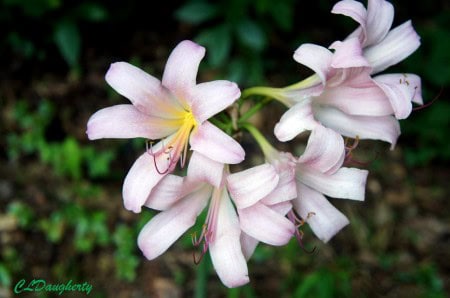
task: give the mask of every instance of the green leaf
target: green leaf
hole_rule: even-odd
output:
[[[208,48],[207,54],[208,56],[208,60],[211,66],[216,67],[224,64],[229,55],[231,47],[231,33],[229,29],[226,25],[219,25],[221,26],[214,27],[210,29],[205,30],[196,38],[196,42]]]
[[[54,40],[61,54],[67,63],[70,67],[74,67],[78,64],[80,55],[81,43],[81,38],[80,33],[75,23],[71,21],[62,21],[57,24],[54,33]]]
[[[193,24],[199,24],[208,20],[210,20],[217,16],[219,11],[216,5],[211,4],[204,2],[189,2],[175,11],[175,16],[178,20]]]
[[[0,285],[7,287],[9,287],[11,284],[11,274],[6,266],[2,263],[0,263]]]
[[[64,172],[73,178],[77,179],[81,178],[81,169],[82,153],[77,141],[73,138],[69,136],[64,142],[61,149],[63,158],[64,168]]]
[[[286,31],[290,31],[292,29],[293,23],[294,1],[287,0],[285,1],[281,1],[275,2],[271,10],[271,13],[274,20],[278,26],[280,28]]]
[[[237,37],[242,44],[254,50],[259,51],[263,50],[267,42],[267,38],[265,33],[257,23],[252,21],[248,19],[244,19],[244,20],[240,22],[236,28]]]
[[[108,17],[108,13],[104,6],[100,5],[101,4],[90,2],[86,2],[88,3],[83,3],[78,7],[76,12],[79,17],[92,22],[98,22],[105,21]]]

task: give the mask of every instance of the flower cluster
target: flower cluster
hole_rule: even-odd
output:
[[[312,69],[315,75],[285,88],[253,87],[242,92],[235,83],[224,80],[196,83],[198,68],[206,49],[190,41],[184,41],[177,45],[168,59],[161,81],[130,64],[122,62],[112,64],[106,75],[106,80],[116,91],[130,100],[131,104],[118,105],[99,110],[88,120],[87,129],[88,139],[113,138],[146,138],[149,145],[131,168],[124,181],[123,194],[125,209],[140,213],[142,206],[160,211],[143,228],[138,238],[138,246],[149,260],[161,255],[196,222],[198,215],[207,207],[206,220],[199,235],[193,236],[193,244],[200,247],[200,255],[193,259],[197,263],[208,250],[215,269],[222,282],[229,287],[241,286],[249,281],[247,262],[259,242],[277,246],[284,245],[295,236],[301,245],[302,235],[298,228],[305,221],[320,240],[327,242],[350,221],[329,202],[328,197],[363,201],[368,171],[344,166],[354,148],[346,147],[343,137],[386,141],[394,147],[400,134],[399,119],[406,119],[411,112],[413,103],[422,104],[420,78],[413,74],[377,74],[407,57],[419,47],[420,40],[409,21],[391,30],[394,13],[392,5],[384,0],[369,0],[367,9],[359,2],[352,0],[342,0],[333,7],[332,12],[352,17],[360,26],[344,40],[335,42],[327,48],[312,44],[303,44],[295,51],[294,60]],[[260,147],[265,157],[266,163],[238,172],[231,173],[229,165],[237,164],[244,160],[245,152],[238,142],[208,120],[223,111],[238,99],[249,100],[262,95],[279,101],[289,108],[274,127],[274,134],[280,142],[289,141],[305,131],[310,131],[305,151],[299,157],[275,149],[257,129],[237,113],[232,120],[235,132],[243,130],[251,134]],[[183,177],[173,174],[178,165],[188,168]]]

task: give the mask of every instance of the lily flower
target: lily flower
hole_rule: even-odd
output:
[[[345,157],[345,149],[342,137],[331,129],[318,126],[311,132],[305,151],[297,160],[296,171],[296,182],[298,195],[292,202],[294,209],[309,225],[318,238],[325,242],[327,242],[339,231],[349,223],[347,217],[331,204],[325,196],[341,199],[348,199],[360,201],[364,201],[365,191],[365,187],[368,171],[354,168],[342,167]]]
[[[239,225],[239,220],[227,190],[225,182],[228,170],[224,169],[220,175],[221,181],[219,187],[203,182],[193,181],[189,174],[184,178],[169,174],[164,180],[165,186],[159,185],[153,189],[152,193],[146,203],[146,207],[162,210],[145,225],[138,236],[138,245],[148,260],[152,260],[163,253],[184,233],[195,224],[196,219],[205,207],[209,204],[206,220],[199,238],[193,235],[193,242],[196,247],[202,244],[201,257],[209,250],[212,262],[217,273],[223,284],[230,288],[240,286],[249,282],[247,265],[240,243],[241,229]],[[190,163],[200,155],[194,153]],[[212,172],[215,172],[221,167],[217,166]],[[194,258],[195,263],[201,261]]]
[[[316,74],[296,84],[283,88],[256,87],[249,89],[246,93],[266,95],[276,99],[290,108],[282,117],[275,128],[275,134],[280,141],[288,141],[304,131],[313,129],[317,125],[328,127],[347,137],[363,139],[376,139],[388,142],[394,147],[400,133],[400,127],[397,120],[407,118],[412,110],[412,103],[422,104],[420,76],[412,74],[387,74],[371,77],[371,75],[399,62],[416,50],[420,44],[420,39],[409,21],[389,31],[392,24],[393,14],[393,6],[384,0],[370,0],[367,12],[360,2],[349,0],[337,2],[332,12],[350,16],[362,25],[346,38],[346,40],[334,42],[329,49],[313,44],[303,44],[295,52],[293,59],[313,70]]]
[[[318,238],[325,242],[329,241],[336,233],[349,223],[348,219],[326,199],[325,195],[336,198],[359,200],[364,200],[366,182],[368,171],[359,169],[342,167],[345,157],[345,149],[342,137],[332,130],[321,126],[316,126],[310,136],[304,153],[297,159],[287,152],[281,152],[272,147],[262,135],[252,126],[247,128],[256,139],[263,151],[266,158],[266,163],[241,172],[229,175],[227,181],[229,190],[237,208],[243,233],[241,237],[241,243],[245,256],[249,258],[259,241],[272,245],[282,245],[288,242],[292,236],[301,237],[295,227],[296,223],[285,217],[293,208],[309,225]],[[271,221],[272,225],[265,225]]]
[[[240,163],[244,158],[245,153],[238,143],[207,120],[233,103],[241,95],[237,84],[224,80],[220,80],[196,84],[197,69],[205,53],[204,48],[190,41],[182,41],[172,52],[166,64],[162,82],[133,65],[123,62],[113,63],[106,74],[106,82],[118,92],[130,100],[131,104],[117,105],[100,110],[90,117],[87,126],[88,139],[113,138],[145,138],[151,140],[150,145],[146,152],[139,157],[131,168],[124,181],[123,190],[124,205],[128,210],[139,212],[154,187],[169,173],[173,171],[179,160],[182,168],[186,162],[188,148],[216,162],[231,164]],[[155,140],[160,141],[153,146]]]
[[[331,12],[337,14],[341,14],[350,17],[360,24],[358,28],[350,34],[348,38],[357,37],[361,43],[364,50],[364,55],[369,62],[372,68],[372,73],[378,73],[403,60],[413,53],[420,45],[420,39],[409,20],[398,26],[391,30],[391,28],[394,17],[394,8],[392,4],[384,0],[369,0],[367,10],[361,2],[350,0],[343,0],[335,4]]]
[[[400,133],[400,127],[397,119],[407,118],[412,109],[412,101],[421,102],[420,77],[411,74],[393,75],[383,75],[375,78],[371,78],[371,65],[364,56],[357,38],[351,38],[341,42],[333,43],[334,53],[323,47],[311,44],[305,44],[299,47],[293,56],[296,61],[314,70],[319,79],[309,87],[303,89],[287,88],[281,94],[284,102],[291,107],[281,118],[275,127],[275,134],[280,141],[288,141],[305,130],[310,130],[319,124],[332,129],[344,136],[363,139],[378,139],[391,143],[393,148]]]

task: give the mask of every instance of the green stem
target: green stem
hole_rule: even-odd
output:
[[[238,123],[243,123],[245,122],[261,109],[269,102],[273,99],[267,97],[261,101],[257,103],[252,107],[243,115],[242,115],[238,121]]]
[[[195,285],[195,298],[206,298],[207,296],[206,284],[207,284],[208,265],[209,259],[206,255],[205,258],[200,263],[197,268],[197,271]]]
[[[275,88],[269,87],[259,86],[257,87],[253,87],[246,89],[242,92],[242,98],[246,98],[252,95],[256,95],[267,96],[269,97],[278,99],[283,97],[282,93],[283,89],[284,88]]]
[[[267,140],[257,128],[249,123],[245,123],[241,125],[241,126],[247,130],[253,137],[257,142],[263,152],[264,156],[268,159],[272,159],[271,158],[276,152],[277,151]]]

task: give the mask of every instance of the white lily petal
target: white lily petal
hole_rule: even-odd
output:
[[[167,60],[162,80],[162,84],[173,92],[178,97],[187,97],[189,89],[195,86],[197,73],[199,65],[205,54],[205,48],[189,40],[186,40],[179,43],[174,49]],[[188,101],[188,98],[184,99]]]
[[[87,125],[87,134],[89,139],[92,140],[104,138],[137,138],[158,139],[163,138],[173,133],[178,129],[178,125],[177,121],[163,119],[150,116],[141,112],[132,105],[128,104],[118,105],[105,108],[98,111],[91,116]]]
[[[240,172],[232,174],[227,177],[227,183],[229,191],[233,199],[236,204],[237,208],[245,208],[254,204],[274,190],[278,183],[279,177],[273,166],[269,164],[263,164]]]
[[[316,119],[324,125],[345,136],[353,138],[359,137],[361,139],[367,139],[382,140],[391,143],[391,149],[393,149],[400,134],[400,127],[398,122],[393,116],[362,116],[348,115],[337,109],[329,107],[318,106],[314,108],[314,114]]]
[[[221,184],[224,164],[212,160],[208,158],[202,154],[194,151],[190,159],[188,168],[187,173],[187,178],[191,181],[197,181],[206,182],[218,188]]]
[[[360,24],[365,35],[366,29],[366,25],[367,13],[366,9],[362,3],[358,1],[350,0],[344,0],[336,3],[333,7],[331,13],[344,15],[350,17]],[[360,41],[362,42],[365,40],[361,39]]]
[[[160,181],[167,174],[171,172],[175,166],[173,163],[169,165],[165,155],[162,154],[158,156],[151,156],[148,152],[144,152],[135,162],[129,171],[124,181],[123,188],[123,196],[125,208],[136,213],[140,212],[142,207],[145,203],[151,191]],[[154,146],[155,152],[162,148],[161,142],[160,142]],[[158,170],[155,166],[155,163],[158,167]]]
[[[398,63],[406,58],[414,52],[420,45],[420,38],[412,26],[411,21],[407,21],[401,25],[391,30],[385,38],[380,42],[369,47],[364,50],[364,55],[370,63],[372,67],[372,74],[378,73],[393,65]]]
[[[297,183],[297,187],[299,192],[299,197],[292,201],[296,211],[309,225],[316,236],[322,241],[327,242],[338,232],[344,227],[350,223],[347,217],[338,210],[320,193],[312,189],[301,183]]]
[[[380,86],[389,98],[396,112],[396,119],[404,119],[410,113],[411,101],[418,104],[423,104],[421,85],[421,81],[420,77],[414,74],[404,73],[399,74],[385,74],[374,77],[373,80],[376,84]]]
[[[199,84],[193,87],[190,92],[190,96],[192,97],[192,107],[193,113],[197,121],[201,123],[230,106],[234,101],[240,97],[240,90],[236,84],[232,82],[224,80],[219,80]]]
[[[374,79],[374,81],[385,94],[389,100],[392,107],[394,111],[394,114],[397,119],[403,119],[407,118],[410,114],[412,110],[412,99],[414,95],[414,89],[409,87],[406,83],[401,83],[397,80],[393,82],[391,79],[385,77]]]
[[[336,198],[349,199],[363,201],[365,194],[365,188],[368,171],[354,168],[349,168],[343,167],[331,175],[324,174],[318,171],[316,171],[302,165],[299,165],[296,173],[297,180],[313,189],[331,197]]]
[[[331,129],[318,125],[312,132],[309,138],[305,151],[298,160],[298,162],[309,168],[311,168],[323,173],[328,173],[333,172],[342,166],[345,156],[345,150],[343,137]]]
[[[261,199],[261,202],[267,205],[272,205],[277,204],[291,200],[297,196],[297,191],[295,181],[295,175],[286,173],[279,174],[280,179],[275,189],[268,194],[268,195]]]
[[[147,199],[144,205],[146,207],[157,210],[165,210],[169,209],[172,205],[180,199],[182,195],[183,182],[183,178],[179,176],[169,174],[164,177],[153,189]]]
[[[369,0],[368,3],[367,13],[366,28],[366,40],[364,44],[365,47],[371,45],[376,44],[382,41],[388,33],[392,25],[394,17],[394,8],[392,4],[387,1],[383,0]]]
[[[242,251],[243,254],[246,260],[248,261],[253,254],[259,242],[258,240],[254,238],[242,231],[241,230],[240,240]]]
[[[373,116],[383,116],[392,115],[394,111],[388,98],[381,88],[373,83],[368,75],[369,82],[353,86],[347,83],[342,84],[333,88],[329,88],[316,99],[316,102],[322,104],[335,107],[350,115]]]
[[[200,125],[191,133],[190,140],[191,149],[198,152],[215,161],[226,164],[237,164],[244,160],[245,152],[241,146],[231,137],[206,120],[204,123]]]
[[[239,225],[239,220],[226,190],[227,189],[223,189],[221,194],[220,203],[217,220],[217,224],[213,240],[210,244],[209,249],[212,262],[215,269],[220,279],[224,285],[230,288],[241,286],[249,282],[248,271],[247,264],[241,249],[240,238],[241,231]]]
[[[333,54],[327,49],[321,46],[313,44],[303,44],[294,52],[294,60],[301,64],[302,64],[313,70],[320,78],[323,85],[326,82]]]
[[[350,38],[343,41],[336,41],[329,47],[336,50],[332,56],[331,67],[336,68],[366,67],[370,66],[369,62],[364,58],[362,47],[359,40],[355,37],[356,38]]]
[[[282,215],[263,204],[258,202],[250,207],[238,210],[240,221],[240,225],[243,231],[249,235],[260,241],[268,244],[277,246],[286,244],[294,234],[295,228],[294,224],[283,215]]]
[[[196,219],[208,202],[208,198],[211,194],[211,187],[206,186],[182,199],[170,208],[169,209],[158,214],[149,221],[142,229],[138,237],[138,246],[144,254],[146,258],[150,260],[154,259],[162,254],[188,229],[195,224]]]
[[[289,141],[296,137],[299,134],[306,130],[312,130],[318,123],[314,118],[310,100],[303,100],[305,101],[296,104],[283,114],[280,120],[276,125],[274,129],[274,133],[278,140],[284,142]]]
[[[116,62],[111,65],[105,77],[108,84],[120,94],[129,99],[138,110],[146,114],[170,119],[177,118],[177,113],[182,111],[178,105],[174,105],[174,103],[162,86],[160,81],[142,70],[126,62]]]

